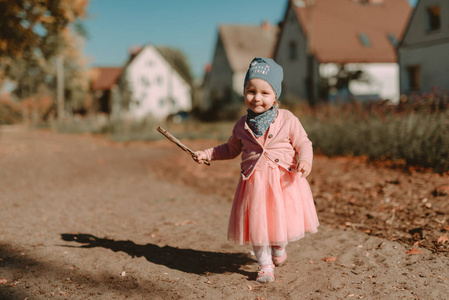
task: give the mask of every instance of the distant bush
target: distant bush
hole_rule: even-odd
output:
[[[0,125],[3,124],[13,124],[20,123],[22,120],[22,113],[19,104],[11,100],[3,98],[0,98]]]
[[[150,117],[140,120],[128,120],[124,119],[112,120],[106,116],[100,115],[88,117],[78,117],[55,123],[56,130],[61,133],[83,133],[102,134],[107,136],[112,140],[121,142],[132,141],[147,141],[165,139],[156,129],[159,125],[174,134],[180,139],[216,139],[224,141],[227,140],[232,132],[234,122],[224,122],[205,123],[190,119],[182,121],[181,123],[173,122],[168,120],[162,121],[157,121]]]
[[[364,106],[359,104],[337,106],[325,105],[301,112],[301,121],[314,145],[314,150],[327,155],[345,155],[366,156],[374,160],[403,160],[409,165],[433,168],[437,172],[444,172],[449,171],[449,110],[429,112],[427,105],[419,110],[409,108],[405,109],[398,106]]]
[[[323,104],[313,107],[305,105],[291,105],[287,103],[282,105],[298,115],[312,142],[316,152],[331,156],[340,155],[364,156],[377,161],[390,160],[403,162],[411,166],[420,166],[433,169],[437,172],[449,172],[449,104],[447,95],[435,93],[419,97],[415,96],[404,99],[397,106],[386,103],[374,103],[362,104],[358,102],[337,105]],[[232,132],[235,121],[209,122],[200,122],[191,118],[178,124],[168,121],[160,122],[150,118],[138,121],[126,120],[109,120],[106,116],[99,118],[98,116],[91,118],[80,118],[66,121],[58,124],[58,131],[75,133],[86,132],[108,135],[109,138],[116,141],[149,140],[164,139],[156,130],[156,126],[161,126],[168,130],[180,139],[217,139],[221,141],[226,141]]]

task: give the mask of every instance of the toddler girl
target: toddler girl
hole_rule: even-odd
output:
[[[248,113],[235,124],[232,134],[227,143],[207,150],[195,152],[194,160],[201,164],[205,161],[233,159],[242,153],[241,175],[235,195],[228,228],[228,239],[239,244],[252,244],[259,266],[257,282],[267,282],[274,281],[274,267],[283,265],[287,258],[286,245],[290,242],[301,239],[308,232],[316,232],[319,224],[310,188],[306,178],[311,170],[313,156],[312,144],[298,119],[290,111],[278,108],[277,100],[281,93],[281,85],[283,77],[283,68],[271,59],[257,57],[251,62],[244,81],[244,98]]]

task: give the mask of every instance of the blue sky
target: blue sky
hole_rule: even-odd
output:
[[[151,44],[159,46],[170,46],[182,50],[188,59],[195,77],[203,76],[204,67],[212,58],[219,24],[261,24],[265,19],[275,25],[283,19],[288,0],[228,0],[224,1],[212,0],[90,0],[88,11],[88,18],[84,21],[89,37],[85,42],[84,49],[84,54],[90,58],[90,66],[121,66],[127,60],[129,47],[145,44]],[[407,0],[414,5],[418,0]]]

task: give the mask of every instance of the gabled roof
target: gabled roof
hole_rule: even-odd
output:
[[[391,39],[400,42],[412,10],[407,0],[289,0],[289,9],[293,9],[308,40],[310,50],[322,63],[331,62],[335,63],[366,62],[397,62],[395,46]]]
[[[128,60],[125,65],[124,68],[125,69],[142,53],[145,48],[151,48],[159,54],[162,58],[164,60],[169,64],[172,69],[176,71],[176,72],[187,84],[191,85],[191,80],[181,71],[179,69],[176,65],[174,61],[165,53],[164,52],[164,48],[168,48],[170,47],[156,46],[155,46],[151,44],[144,44],[146,45],[134,47],[129,49],[129,56]],[[174,48],[173,48],[172,50],[178,50]]]
[[[108,90],[112,88],[116,82],[122,71],[122,68],[118,67],[95,67],[91,69],[92,79],[92,89],[95,90]]]
[[[236,25],[222,24],[219,28],[219,34],[223,44],[227,58],[233,71],[245,71],[253,58],[257,56],[271,58],[273,57],[276,41],[279,30],[278,26],[273,26],[266,22],[260,26],[254,25]]]
[[[408,34],[409,30],[416,13],[417,13],[418,9],[418,7],[421,3],[420,4],[421,0],[417,0],[417,1],[405,28],[402,36],[397,47],[400,48],[404,45],[404,40]]]

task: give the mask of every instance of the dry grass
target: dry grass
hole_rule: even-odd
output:
[[[314,145],[314,151],[330,156],[364,156],[377,161],[403,161],[408,165],[429,168],[441,173],[449,171],[449,109],[437,109],[429,105],[363,105],[358,103],[339,105],[322,105],[312,108],[304,106],[298,106],[291,109],[300,119]],[[150,141],[164,138],[156,130],[156,126],[161,126],[168,130],[181,139],[212,139],[226,141],[231,134],[234,122],[229,121],[225,122],[205,123],[190,119],[180,124],[175,124],[171,122],[156,122],[150,118],[142,121],[112,121],[105,119],[80,119],[68,121],[58,125],[59,132],[88,132],[107,135],[113,140],[122,142],[136,140]]]

